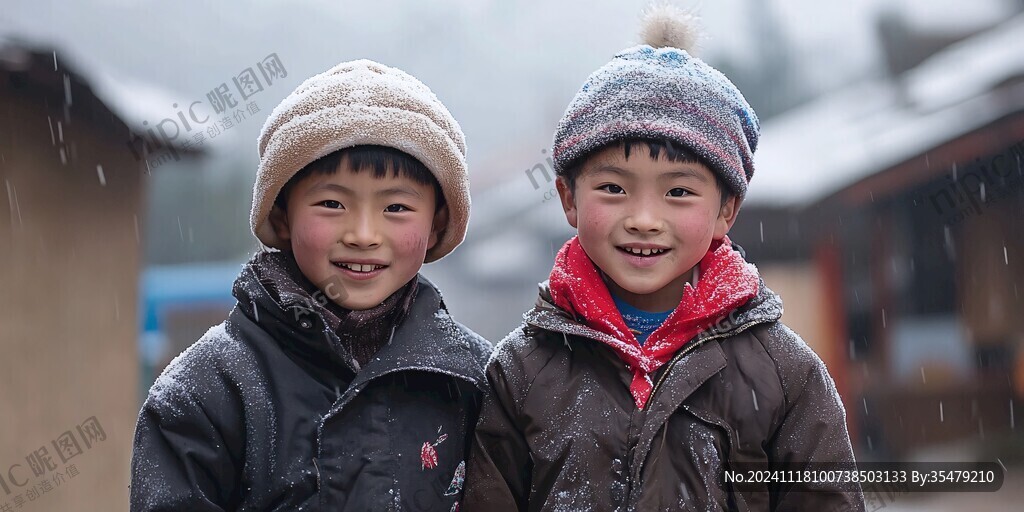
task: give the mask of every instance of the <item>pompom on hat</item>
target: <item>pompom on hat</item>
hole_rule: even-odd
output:
[[[560,175],[593,152],[611,143],[628,138],[667,139],[690,150],[721,177],[740,201],[745,197],[747,186],[754,173],[753,155],[759,138],[759,122],[753,110],[736,87],[721,73],[691,54],[699,38],[696,17],[670,5],[661,5],[649,9],[644,18],[641,33],[645,44],[624,50],[590,76],[570,103],[556,130],[552,151],[555,172]]]
[[[425,262],[435,261],[448,254],[464,240],[469,217],[470,203],[465,137],[458,123],[446,108],[424,84],[403,71],[368,60],[358,60],[339,64],[325,72],[307,79],[276,107],[265,122],[258,140],[260,160],[254,189],[250,223],[252,232],[265,246],[286,250],[289,244],[277,236],[268,218],[277,196],[285,184],[300,170],[317,159],[344,148],[363,145],[376,145],[394,148],[409,154],[424,164],[438,182],[449,210],[448,222],[436,245],[426,252]]]

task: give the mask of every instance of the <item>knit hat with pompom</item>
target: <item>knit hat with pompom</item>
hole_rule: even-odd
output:
[[[754,172],[753,159],[759,136],[759,122],[753,110],[736,87],[721,73],[691,54],[699,36],[695,17],[673,6],[661,5],[650,9],[645,15],[641,32],[644,44],[624,50],[590,76],[571,102],[558,125],[553,144],[553,161],[556,174],[561,175],[596,150],[616,141],[631,138],[669,140],[690,150],[721,177],[740,201],[745,197],[747,186]]]
[[[398,149],[419,160],[433,175],[439,184],[449,210],[448,223],[434,247],[426,252],[425,263],[437,260],[449,253],[464,240],[469,217],[470,202],[465,139],[460,126],[446,108],[424,84],[403,71],[368,60],[359,60],[340,64],[305,81],[276,107],[265,122],[258,140],[260,161],[254,188],[250,223],[253,233],[266,246],[286,250],[289,245],[277,236],[268,218],[277,196],[287,181],[308,164],[339,149],[362,145],[378,145]]]

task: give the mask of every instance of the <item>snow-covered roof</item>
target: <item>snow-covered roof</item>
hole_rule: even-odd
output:
[[[69,77],[64,79],[65,102],[73,105],[74,98],[69,87],[72,81],[79,82],[87,87],[97,99],[134,133],[144,134],[166,118],[176,122],[179,110],[185,110],[189,104],[183,97],[158,84],[129,77],[115,75],[104,66],[84,56],[75,55],[69,50],[53,49],[49,44],[21,39],[0,38],[0,65],[12,70],[27,71],[34,68],[38,70],[45,65],[47,71],[52,70],[54,75]],[[203,150],[184,146],[185,138],[180,141],[173,141],[179,151],[198,152]],[[50,80],[47,74],[33,76]],[[235,137],[226,130],[221,136]],[[175,104],[183,105],[175,109]]]
[[[156,84],[125,77],[116,77],[105,70],[93,68],[83,78],[88,82],[96,96],[134,131],[141,133],[164,118],[174,118],[178,110],[172,107],[173,104],[181,103],[176,95]],[[149,126],[142,125],[143,121],[149,121]]]
[[[956,44],[931,57],[917,67],[896,78],[855,85],[825,96],[765,122],[755,159],[756,171],[745,204],[783,207],[808,205],[876,173],[957,137],[980,128],[1006,114],[1024,109],[1024,92],[1019,89],[1009,94],[994,94],[994,87],[1024,75],[1024,59],[1019,52],[1024,46],[1024,13],[990,30]]]

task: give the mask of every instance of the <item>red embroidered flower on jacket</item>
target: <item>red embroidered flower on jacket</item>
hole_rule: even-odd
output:
[[[421,469],[432,469],[437,467],[438,463],[438,455],[436,447],[447,439],[447,434],[441,434],[434,443],[424,442],[420,451],[422,467]],[[441,428],[439,426],[438,432],[440,435]]]

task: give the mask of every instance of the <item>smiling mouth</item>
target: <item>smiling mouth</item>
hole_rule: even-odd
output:
[[[332,262],[336,267],[343,268],[354,272],[365,273],[373,272],[373,271],[387,267],[387,265],[361,264],[342,262]]]
[[[624,247],[617,247],[619,250],[631,255],[637,256],[646,257],[654,256],[663,254],[669,251],[671,249],[643,249]]]

